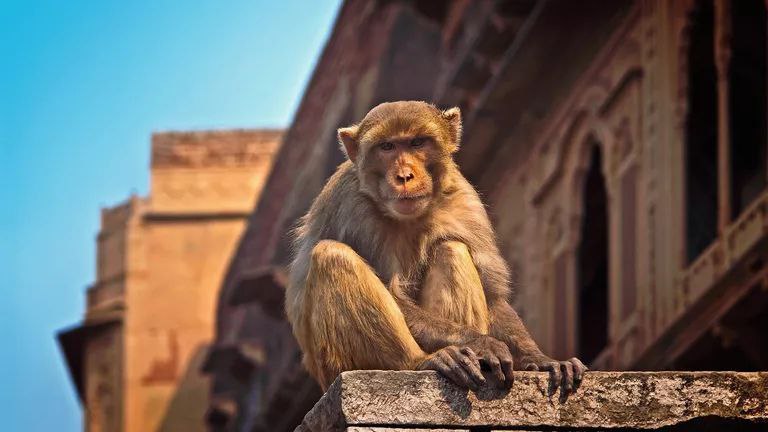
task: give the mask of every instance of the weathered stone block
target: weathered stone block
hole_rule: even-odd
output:
[[[565,400],[548,394],[548,374],[538,372],[516,372],[514,386],[508,391],[486,386],[476,393],[458,388],[434,372],[352,371],[343,373],[305,418],[297,431],[434,430],[442,428],[495,429],[534,428],[570,430],[574,428],[607,428],[652,429],[666,428],[686,422],[735,422],[749,429],[768,428],[768,372],[752,373],[718,372],[589,372],[577,392]]]

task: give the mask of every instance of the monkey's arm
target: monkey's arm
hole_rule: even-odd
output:
[[[490,315],[490,335],[507,344],[515,359],[517,368],[524,370],[540,370],[549,371],[551,375],[550,390],[553,394],[560,384],[565,395],[578,387],[584,373],[587,369],[581,361],[574,357],[565,361],[557,361],[543,354],[516,312],[508,302],[509,292],[509,272],[505,262],[495,247],[486,247],[473,249],[473,260],[478,269],[486,296]]]
[[[472,356],[477,358],[488,369],[499,383],[510,387],[513,382],[513,358],[506,344],[488,335],[485,335],[430,313],[406,299],[399,299],[398,304],[403,312],[410,331],[419,345],[427,352],[434,352],[448,346],[456,346],[469,349]]]
[[[574,357],[564,361],[557,361],[543,354],[528,332],[518,315],[506,300],[498,300],[489,305],[491,316],[491,335],[507,344],[515,357],[518,368],[524,370],[541,371],[549,371],[551,375],[550,394],[554,393],[560,384],[564,394],[574,391],[580,383],[587,368],[579,359]]]
[[[473,248],[472,258],[480,277],[486,297],[490,316],[490,334],[508,345],[517,362],[518,368],[527,366],[526,362],[547,358],[532,338],[516,312],[508,302],[510,279],[508,267],[495,245],[491,246],[487,245],[482,248]]]
[[[502,299],[497,299],[489,304],[489,309],[491,317],[491,335],[504,342],[508,345],[517,363],[518,367],[527,367],[526,362],[530,362],[534,360],[547,357],[542,352],[527,330],[519,316],[507,301]]]
[[[471,329],[430,313],[424,310],[409,299],[398,297],[397,302],[404,315],[410,331],[414,338],[424,351],[429,352],[434,352],[446,346],[453,345],[462,345],[483,335]]]
[[[433,353],[451,346],[459,347],[463,350],[469,349],[470,356],[478,360],[489,369],[498,382],[507,386],[511,386],[513,379],[513,358],[506,344],[492,337],[480,333],[472,329],[429,312],[413,302],[408,296],[403,294],[396,286],[397,276],[392,280],[395,284],[392,290],[397,303],[404,316],[410,332],[421,348],[428,353]]]

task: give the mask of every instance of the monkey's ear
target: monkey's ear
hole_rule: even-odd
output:
[[[350,161],[355,162],[358,153],[359,147],[357,140],[358,126],[352,126],[338,129],[337,133],[342,149]]]
[[[457,151],[461,139],[462,129],[462,125],[461,112],[458,107],[454,107],[449,109],[442,112],[443,117],[448,123],[451,129],[453,135],[455,146],[452,150],[452,152]]]

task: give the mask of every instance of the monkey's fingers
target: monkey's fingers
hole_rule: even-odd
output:
[[[574,357],[568,360],[573,365],[574,373],[574,391],[579,387],[583,378],[583,375],[588,369],[579,359]]]
[[[507,387],[512,387],[514,380],[514,362],[512,356],[499,357],[501,365],[502,370],[504,374]]]
[[[572,392],[574,385],[574,372],[572,363],[569,361],[560,362],[562,375],[562,390],[566,393]]]
[[[482,374],[479,362],[473,352],[468,348],[459,349],[455,347],[450,347],[446,349],[453,359],[453,360],[459,364],[475,383],[478,386],[485,384],[486,380]]]
[[[479,366],[479,362],[478,357],[472,349],[468,347],[462,347],[460,350],[461,353],[472,358],[476,361],[478,361]]]
[[[479,386],[469,375],[460,364],[449,354],[451,350],[449,349],[444,349],[437,352],[438,367],[442,367],[439,371],[442,373],[453,382],[463,388],[468,388],[476,391]]]
[[[498,357],[490,352],[481,353],[482,363],[486,365],[499,385],[506,385],[506,377],[501,367],[501,363]]]
[[[450,367],[435,353],[431,355],[423,362],[418,366],[417,370],[433,370],[439,372],[443,376],[455,383],[457,382]],[[456,383],[459,385],[462,383]]]
[[[559,362],[554,361],[552,362],[547,362],[540,366],[540,370],[549,371],[550,373],[549,396],[554,395],[557,391],[559,387],[562,380],[562,376],[560,364]]]

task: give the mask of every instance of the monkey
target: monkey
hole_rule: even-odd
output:
[[[342,371],[361,369],[407,370],[435,370],[461,387],[476,390],[487,382],[484,370],[497,387],[512,386],[514,365],[525,370],[550,371],[550,395],[560,388],[563,395],[576,390],[587,368],[577,357],[559,362],[543,354],[509,302],[511,291],[509,269],[498,249],[490,219],[476,190],[461,173],[453,158],[460,146],[462,123],[459,107],[443,110],[423,101],[384,102],[370,110],[359,123],[338,129],[338,138],[346,159],[332,175],[294,231],[294,251],[285,301],[286,314],[304,356],[304,365],[325,391]]]

